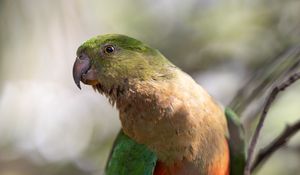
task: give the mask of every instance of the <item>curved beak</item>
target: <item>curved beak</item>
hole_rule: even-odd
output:
[[[90,58],[89,60],[88,56],[84,55],[80,57],[81,58],[77,57],[76,56],[76,60],[73,66],[73,78],[75,83],[79,89],[81,89],[80,82],[81,80],[82,82],[82,79],[83,75],[87,73],[91,66],[90,63]]]
[[[81,56],[76,58],[73,68],[73,78],[75,83],[79,89],[81,89],[80,82],[80,81],[84,83],[85,84],[91,85],[95,85],[99,83],[97,76],[97,71],[91,64],[90,58],[87,55],[83,54]]]

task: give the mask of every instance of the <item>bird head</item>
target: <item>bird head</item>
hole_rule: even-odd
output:
[[[125,83],[133,80],[144,81],[156,79],[168,75],[167,67],[173,65],[157,50],[152,48],[138,40],[124,35],[114,34],[108,34],[104,35],[100,35],[90,39],[85,42],[78,48],[76,60],[73,67],[73,77],[76,84],[81,89],[80,82],[90,85],[97,89],[101,92],[108,93],[113,87],[120,86]]]

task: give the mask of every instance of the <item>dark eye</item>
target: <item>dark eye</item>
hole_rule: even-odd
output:
[[[104,51],[105,53],[109,54],[114,52],[115,50],[114,46],[110,45],[109,46],[105,46]]]

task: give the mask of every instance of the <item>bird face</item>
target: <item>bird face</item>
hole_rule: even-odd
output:
[[[106,89],[108,89],[125,81],[136,79],[142,81],[150,79],[159,74],[166,64],[170,62],[162,56],[157,50],[153,49],[137,40],[123,35],[111,34],[106,35],[101,35],[93,38],[87,41],[80,46],[77,51],[77,56],[73,68],[73,77],[76,84],[81,89],[80,81],[86,84],[94,86],[100,85]]]

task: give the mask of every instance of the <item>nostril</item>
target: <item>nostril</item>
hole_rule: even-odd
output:
[[[88,57],[86,54],[82,53],[83,54],[80,54],[78,58],[81,60],[85,60],[89,58]]]

